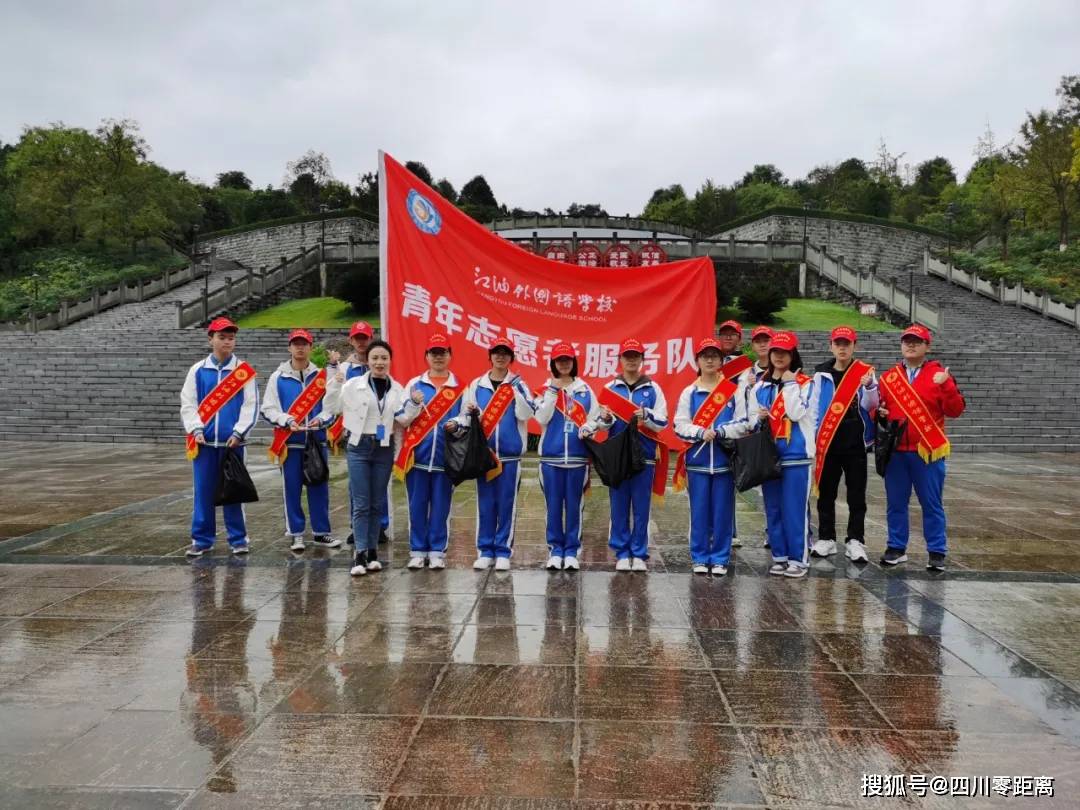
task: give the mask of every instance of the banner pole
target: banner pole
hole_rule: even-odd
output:
[[[379,222],[379,269],[380,335],[383,340],[390,342],[388,310],[388,263],[387,258],[389,217],[387,207],[387,185],[385,167],[385,154],[384,150],[378,150]]]

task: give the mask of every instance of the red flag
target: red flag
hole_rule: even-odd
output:
[[[550,352],[555,343],[568,340],[577,350],[580,375],[596,390],[618,373],[618,345],[627,336],[640,340],[646,349],[644,370],[664,388],[671,422],[680,392],[696,375],[692,346],[714,331],[716,303],[713,264],[705,257],[653,266],[614,269],[585,267],[554,261],[521,249],[467,216],[385,153],[380,153],[380,251],[382,333],[394,348],[392,375],[403,382],[426,369],[423,357],[428,335],[438,332],[448,336],[453,350],[452,371],[465,383],[489,369],[487,350],[495,337],[507,337],[516,345],[514,368],[533,390],[550,376]]]

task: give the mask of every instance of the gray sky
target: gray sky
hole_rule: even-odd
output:
[[[104,117],[137,119],[158,163],[210,183],[219,171],[241,169],[259,185],[281,184],[286,162],[313,148],[329,155],[337,178],[354,185],[358,173],[375,169],[378,147],[402,160],[417,159],[458,187],[476,173],[484,173],[500,202],[531,209],[599,201],[611,214],[638,213],[655,187],[681,181],[690,193],[707,177],[730,184],[757,162],[773,162],[794,179],[816,165],[856,156],[872,160],[881,137],[910,164],[941,154],[963,172],[972,163],[972,147],[989,122],[1000,143],[1012,138],[1026,110],[1054,104],[1054,88],[1063,73],[1080,73],[1080,16],[1076,0],[888,2],[533,2],[368,3],[357,0],[311,0],[299,3],[212,2],[158,3],[0,0],[0,141],[15,141],[24,125],[59,121],[92,129]]]

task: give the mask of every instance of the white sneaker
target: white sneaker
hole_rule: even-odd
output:
[[[774,562],[770,567],[768,573],[771,575],[783,575],[788,567],[788,563],[785,560],[781,562]]]
[[[648,570],[647,565],[645,560],[640,558],[633,558],[631,570],[635,572],[645,572]]]
[[[293,536],[291,541],[290,550],[294,552],[303,552],[305,549],[305,544],[302,536]]]
[[[382,570],[382,563],[377,559],[369,560],[366,567],[368,572],[376,572]]]
[[[848,559],[854,562],[868,562],[868,556],[866,552],[864,543],[857,540],[848,540],[846,544],[846,555]]]
[[[425,561],[423,557],[418,556],[414,556],[409,559],[407,564],[407,568],[413,570],[418,570],[423,568]]]
[[[742,542],[737,536],[732,538],[731,544],[732,548],[738,548],[743,546]]]
[[[506,557],[498,557],[495,562],[495,570],[500,571],[508,571],[511,567],[510,563],[510,559]]]
[[[789,563],[783,574],[785,577],[794,578],[806,577],[808,569],[805,567],[797,565],[794,563]]]
[[[695,564],[692,570],[694,574],[705,575],[709,573],[709,567],[704,564]]]
[[[617,561],[615,568],[616,572],[627,572],[631,571],[631,558],[622,558]]]
[[[563,566],[564,570],[572,570],[576,571],[580,569],[580,565],[576,556],[566,556],[563,560]]]
[[[491,565],[492,561],[490,557],[481,556],[476,559],[473,565],[474,570],[487,570]]]
[[[811,555],[818,557],[827,557],[837,553],[837,545],[835,540],[826,540],[822,539],[815,542],[811,548]]]
[[[550,555],[544,567],[549,570],[561,570],[563,567],[564,558],[554,555]]]
[[[350,575],[355,576],[359,576],[366,575],[367,570],[364,558],[360,552],[354,555],[353,565],[350,569]]]
[[[727,572],[727,567],[719,564],[717,564],[712,566],[711,573],[715,576],[725,576]]]
[[[435,570],[441,570],[446,568],[445,558],[441,557],[433,557],[428,559],[428,568]]]

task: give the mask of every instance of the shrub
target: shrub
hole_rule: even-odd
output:
[[[365,314],[378,310],[379,283],[378,268],[372,264],[353,268],[337,277],[331,286],[330,295],[348,301],[356,314]]]
[[[760,323],[771,323],[776,314],[787,305],[787,296],[783,289],[775,285],[760,282],[749,285],[741,294],[739,300],[740,308],[749,321]]]

